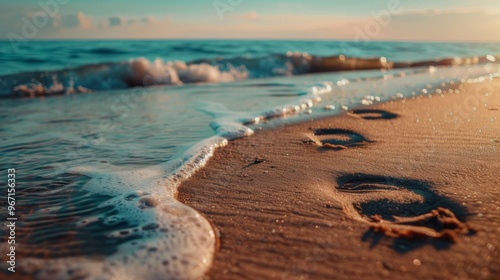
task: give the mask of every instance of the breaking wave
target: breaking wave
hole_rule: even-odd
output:
[[[144,58],[136,58],[121,62],[91,64],[69,69],[50,71],[27,72],[0,76],[0,96],[41,96],[80,93],[86,93],[98,91],[164,85],[179,85],[193,83],[211,83],[228,82],[251,78],[260,78],[276,76],[289,76],[325,72],[404,68],[413,67],[446,66],[496,62],[500,60],[500,56],[489,55],[480,57],[456,58],[410,62],[390,62],[384,57],[370,59],[362,58],[351,58],[341,55],[324,57],[311,55],[307,53],[289,52],[284,55],[270,55],[259,58],[250,58],[240,57],[228,59],[221,58],[197,60],[189,62],[177,61],[165,61],[159,58],[152,60]]]

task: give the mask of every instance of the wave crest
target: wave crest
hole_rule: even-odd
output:
[[[82,66],[75,68],[53,71],[30,72],[0,76],[0,96],[39,96],[90,92],[95,91],[166,85],[180,85],[188,83],[209,83],[228,82],[250,78],[258,78],[274,76],[288,76],[323,72],[346,71],[416,67],[462,65],[495,62],[500,60],[500,56],[489,55],[482,57],[460,58],[451,58],[436,60],[409,62],[390,62],[384,57],[368,59],[364,58],[349,58],[342,55],[325,57],[314,56],[307,53],[289,52],[284,55],[270,55],[259,58],[236,57],[227,59],[221,58],[198,60],[190,62],[178,61],[164,61],[158,58],[152,61],[145,58],[138,58],[123,62],[94,64]]]

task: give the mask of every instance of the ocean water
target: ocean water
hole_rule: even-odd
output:
[[[17,265],[19,270],[41,279],[64,279],[81,277],[95,279],[197,279],[211,266],[216,242],[213,228],[203,216],[175,199],[177,187],[207,162],[215,150],[234,139],[252,135],[255,130],[337,114],[355,108],[395,99],[411,99],[418,95],[458,94],[444,89],[461,83],[497,77],[500,72],[499,64],[500,44],[371,42],[367,43],[328,41],[62,41],[52,42],[34,41],[19,46],[17,53],[8,42],[0,42],[0,147],[2,170],[16,168]],[[1,250],[5,249],[5,228],[1,228]],[[7,216],[5,198],[0,213]]]

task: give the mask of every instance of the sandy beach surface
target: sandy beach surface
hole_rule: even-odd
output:
[[[219,242],[213,265],[206,277],[212,279],[500,279],[500,81],[495,79],[477,83],[468,83],[436,93],[405,100],[401,99],[332,117],[273,129],[258,130],[254,136],[233,141],[226,147],[219,149],[205,167],[179,188],[178,199],[202,213],[217,229]]]

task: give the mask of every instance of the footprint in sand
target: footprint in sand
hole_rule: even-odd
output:
[[[303,142],[315,143],[323,148],[336,150],[340,150],[352,147],[359,147],[364,146],[368,143],[375,142],[370,140],[369,140],[362,135],[354,131],[348,129],[332,128],[326,128],[322,129],[316,129],[313,135],[311,135],[309,140]],[[375,109],[357,109],[347,113],[351,116],[368,120],[384,119],[385,120],[397,118],[399,115],[387,111]]]
[[[370,228],[364,235],[364,240],[372,239],[372,246],[376,244],[384,235],[395,239],[394,248],[399,251],[406,251],[430,241],[436,248],[446,247],[456,241],[458,235],[465,234],[472,234],[476,232],[463,222],[467,214],[467,210],[461,205],[435,192],[430,183],[422,181],[363,174],[350,174],[341,176],[337,180],[337,190],[342,202],[344,211],[350,218],[368,224]],[[417,240],[424,241],[409,244],[400,245],[406,240]]]
[[[337,150],[340,150],[353,147],[361,147],[373,141],[367,139],[362,135],[354,131],[346,129],[332,128],[328,128],[324,129],[315,129],[314,134],[309,136],[311,138],[307,142],[315,143],[322,148]]]
[[[358,110],[354,110],[349,113],[347,113],[351,116],[361,118],[368,120],[372,120],[383,119],[385,120],[398,118],[400,116],[397,114],[382,110],[374,109],[356,109]]]

